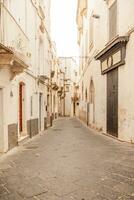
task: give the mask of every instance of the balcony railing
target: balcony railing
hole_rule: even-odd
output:
[[[24,33],[22,29],[10,12],[3,3],[0,3],[0,43],[13,52],[17,58],[18,58],[22,61],[26,63],[29,65],[30,56],[29,47],[29,40],[25,33]]]

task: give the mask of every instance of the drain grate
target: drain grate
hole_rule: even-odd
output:
[[[62,131],[62,129],[51,129],[54,131]]]
[[[29,146],[27,147],[25,148],[30,150],[31,149],[37,149],[39,147],[37,146]]]

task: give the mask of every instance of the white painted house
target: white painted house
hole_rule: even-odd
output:
[[[62,82],[63,80],[63,94],[64,92],[62,103],[62,115],[65,116],[74,116],[75,114],[75,106],[77,106],[76,102],[73,101],[74,93],[74,89],[77,84],[78,80],[78,65],[73,57],[61,57],[59,58],[60,62],[60,68],[63,73]],[[76,105],[73,104],[75,103]]]
[[[133,55],[134,49],[134,17],[133,13],[134,7],[134,0],[125,1],[127,0],[78,0],[77,18],[78,34],[78,43],[80,47],[80,59],[80,70],[80,97],[79,117],[91,127],[124,141],[130,142],[134,142],[134,113],[133,109],[134,99],[133,81],[134,63],[134,59]]]
[[[5,152],[11,149],[24,139],[35,135],[46,128],[47,124],[47,117],[50,117],[50,113],[47,108],[48,102],[47,96],[49,92],[48,88],[51,70],[50,53],[51,49],[50,28],[50,5],[51,1],[41,0],[26,0],[22,1],[14,0],[1,0],[0,3],[0,152]]]

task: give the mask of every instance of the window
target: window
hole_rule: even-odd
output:
[[[110,40],[114,38],[117,34],[117,0],[111,5],[111,7],[109,9],[109,38]]]
[[[87,103],[87,89],[86,87],[85,94],[85,100]]]
[[[82,100],[83,102],[83,98],[84,94],[83,96],[84,89],[84,86],[82,81]]]
[[[47,105],[49,108],[49,102],[50,98],[49,100],[49,95],[47,95]]]
[[[92,79],[90,83],[89,95],[89,99],[91,104],[94,104],[95,96],[95,92],[94,83]]]
[[[31,108],[31,116],[33,116],[33,97],[31,95],[31,104],[30,102]]]

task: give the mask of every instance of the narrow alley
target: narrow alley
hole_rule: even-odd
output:
[[[123,200],[134,200],[134,161],[133,150],[134,146],[130,144],[121,142],[90,130],[78,120],[74,118],[62,118],[54,121],[54,126],[50,128],[45,132],[43,132],[17,148],[14,149],[4,156],[0,158],[0,199],[3,200],[76,200],[114,200],[118,199]]]
[[[134,83],[134,0],[21,0],[0,0],[0,200],[134,200]]]

